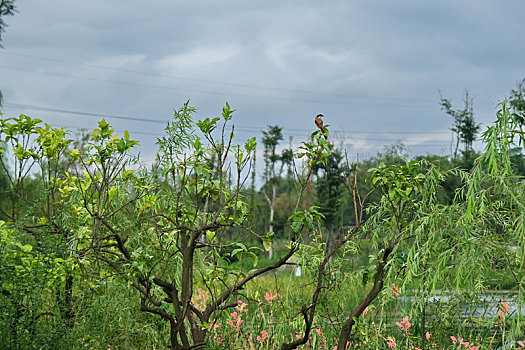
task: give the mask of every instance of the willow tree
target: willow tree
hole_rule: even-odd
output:
[[[299,308],[305,323],[301,337],[282,345],[282,349],[294,349],[308,343],[316,319],[330,321],[332,326],[340,330],[336,349],[348,349],[350,344],[365,344],[371,348],[389,348],[402,346],[426,349],[436,346],[454,346],[450,335],[469,341],[472,346],[495,346],[510,347],[518,341],[522,341],[522,309],[525,257],[525,210],[523,177],[515,174],[511,162],[512,148],[525,140],[518,121],[512,115],[507,105],[503,103],[494,124],[483,134],[484,152],[475,162],[472,171],[456,170],[443,171],[436,166],[423,160],[388,166],[382,164],[370,170],[368,181],[381,195],[380,202],[367,204],[371,214],[366,221],[353,228],[326,253],[319,241],[299,251],[314,277],[315,288],[309,302]],[[479,307],[485,293],[498,286],[499,280],[494,281],[494,276],[501,276],[506,270],[514,282],[510,287],[516,294],[509,294],[498,304],[492,305],[494,315],[499,308],[498,317],[477,316],[473,312]],[[437,197],[438,190],[450,171],[464,180],[451,203],[441,203]],[[356,255],[362,254],[361,246],[365,244],[373,247],[374,251],[368,263],[354,268],[350,264]],[[341,281],[351,281],[364,292],[359,300],[343,303],[347,286]],[[394,316],[406,319],[397,326],[404,331],[397,332],[381,320],[388,317],[390,308],[395,309]],[[440,303],[430,303],[430,297],[439,298],[444,295]],[[361,196],[354,191],[354,199],[362,206]],[[402,303],[397,298],[400,294],[408,294]],[[509,308],[507,302],[513,302],[516,307]]]

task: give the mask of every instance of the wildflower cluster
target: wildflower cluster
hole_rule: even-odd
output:
[[[200,310],[204,310],[208,301],[210,300],[210,293],[207,291],[202,290],[198,287],[196,295],[194,295],[191,299],[192,304],[197,308]]]
[[[257,338],[256,338],[258,342],[264,342],[268,340],[269,334],[266,330],[264,330],[261,332],[261,336],[257,336]]]
[[[477,346],[470,342],[464,341],[464,339],[460,337],[461,338],[457,338],[454,336],[452,336],[450,337],[454,345],[457,345],[459,349],[475,350],[479,350],[481,346],[479,345],[477,345]]]
[[[271,302],[279,296],[279,295],[280,294],[276,293],[272,295],[271,293],[266,292],[264,298],[265,296],[266,301]]]
[[[502,302],[500,302],[499,305],[497,313],[498,317],[500,320],[504,320],[506,314],[510,313],[509,302],[505,301]]]
[[[282,336],[279,329],[280,325],[274,314],[280,304],[274,302],[281,296],[273,291],[268,291],[260,299],[257,304],[256,317],[249,318],[248,314],[248,303],[240,300],[236,302],[234,310],[226,318],[225,322],[229,327],[217,329],[221,323],[214,324],[211,328],[214,332],[214,344],[226,348],[264,350],[277,348],[282,341],[286,341],[286,336]],[[484,339],[464,338],[456,335],[448,336],[444,340],[446,344],[442,344],[443,338],[434,335],[427,331],[421,337],[416,334],[409,316],[403,316],[399,321],[394,321],[395,329],[400,333],[383,335],[373,330],[380,330],[374,324],[373,319],[369,325],[366,316],[358,337],[352,342],[347,342],[345,349],[358,348],[369,346],[373,342],[377,348],[418,350],[422,340],[426,340],[426,349],[480,350]],[[336,344],[338,339],[333,337],[333,342],[328,328],[324,329],[314,316],[308,345],[304,349],[328,349],[339,350]],[[498,304],[496,324],[503,324],[511,311],[509,302],[503,301]],[[198,304],[206,301],[208,296],[205,291],[199,290],[194,299]],[[399,297],[401,289],[393,283],[390,292],[393,297]],[[525,341],[519,341],[515,340],[511,348],[525,349]],[[300,330],[296,330],[296,336],[299,340],[304,335]],[[371,310],[368,306],[362,315],[369,314]]]
[[[391,295],[396,298],[400,295],[399,292],[401,289],[395,285],[395,282],[394,284],[393,282],[392,287],[390,290]]]
[[[394,336],[391,336],[386,338],[387,344],[390,348],[395,348],[397,347],[396,340]]]
[[[410,336],[410,332],[412,325],[408,316],[404,316],[401,322],[396,322],[397,327],[402,331],[404,339],[401,343],[405,343],[407,349],[414,350],[422,350],[418,347],[414,346],[414,337]],[[397,349],[399,345],[394,335],[386,337],[386,342],[387,346],[391,349]],[[426,332],[425,337],[428,341],[432,335],[428,332]],[[433,349],[437,344],[432,344]]]
[[[408,319],[408,316],[405,316],[402,321],[403,322],[396,322],[396,324],[399,328],[407,337],[410,332],[410,330],[411,324]]]
[[[232,317],[227,323],[229,326],[237,330],[240,330],[241,325],[244,321],[242,318],[241,314],[248,311],[246,308],[247,304],[242,301],[238,301],[238,305],[234,308],[237,310],[233,312],[229,315]]]

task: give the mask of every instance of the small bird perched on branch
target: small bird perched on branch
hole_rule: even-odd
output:
[[[325,138],[326,140],[327,138],[327,137],[325,133],[325,129],[323,123],[323,114],[318,114],[315,118],[315,125],[320,129],[322,133]]]

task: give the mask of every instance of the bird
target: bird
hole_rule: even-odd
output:
[[[318,114],[315,118],[315,125],[320,129],[322,133],[325,138],[326,140],[327,138],[327,137],[325,133],[325,129],[323,123],[323,114]]]

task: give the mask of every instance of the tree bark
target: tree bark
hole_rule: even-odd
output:
[[[362,301],[354,310],[350,316],[346,321],[343,327],[342,327],[337,347],[338,350],[343,350],[347,348],[347,343],[355,321],[372,302],[382,290],[384,281],[384,269],[390,255],[394,249],[395,237],[390,240],[388,247],[386,247],[381,260],[378,265],[376,274],[374,279],[374,283],[372,288]]]

